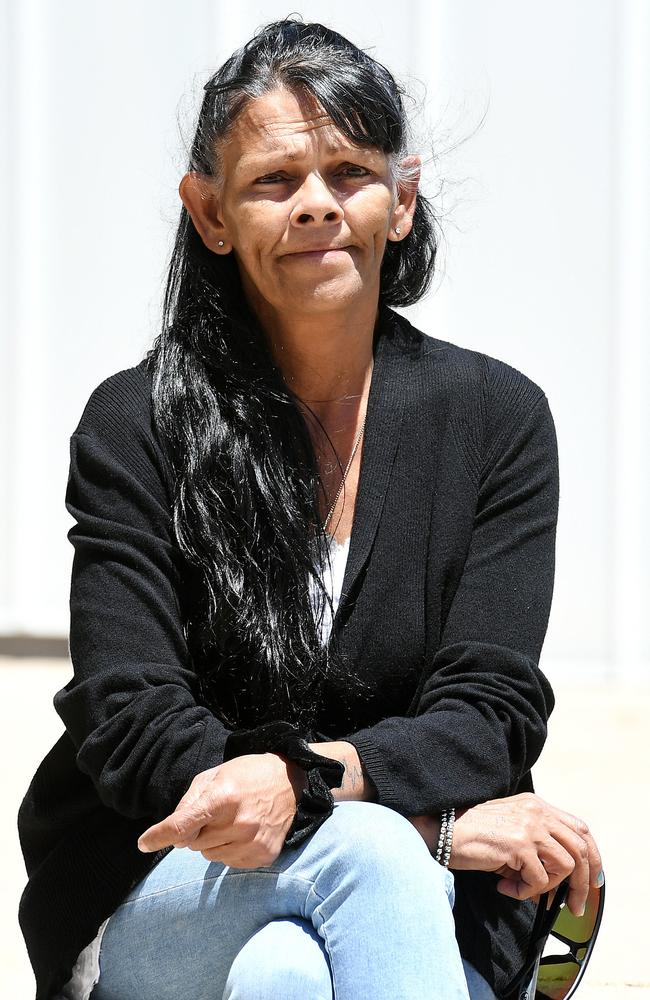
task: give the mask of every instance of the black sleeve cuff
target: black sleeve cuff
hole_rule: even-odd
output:
[[[223,758],[224,762],[238,756],[253,753],[278,752],[305,770],[308,777],[308,787],[304,789],[297,806],[295,817],[285,837],[284,847],[294,847],[301,843],[319,827],[333,812],[334,802],[330,789],[341,786],[345,769],[341,762],[321,755],[310,749],[308,743],[313,740],[311,734],[302,735],[293,724],[281,721],[267,723],[252,729],[231,732],[226,740]]]

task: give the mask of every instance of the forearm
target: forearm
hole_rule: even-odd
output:
[[[374,784],[367,774],[360,760],[356,747],[346,741],[333,741],[324,743],[309,743],[310,749],[325,756],[339,761],[343,764],[345,769],[341,787],[331,789],[333,801],[376,801],[376,790]]]
[[[310,743],[309,747],[316,752],[342,762],[345,768],[342,786],[331,790],[334,801],[356,800],[363,801],[377,801],[377,793],[374,784],[363,767],[355,746],[345,741],[334,741],[325,743]],[[407,817],[417,829],[432,854],[436,852],[441,826],[440,815],[420,815]]]

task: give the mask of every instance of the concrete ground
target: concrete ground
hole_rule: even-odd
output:
[[[558,704],[550,720],[548,742],[533,775],[538,795],[588,821],[603,856],[607,885],[607,903],[595,952],[578,993],[579,1000],[614,1000],[619,997],[650,999],[650,947],[646,951],[650,916],[650,866],[646,857],[650,819],[648,733],[650,714],[650,688],[613,686],[563,687],[554,684]],[[66,661],[0,657],[0,730],[5,746],[0,758],[3,821],[0,827],[4,862],[0,875],[0,963],[3,995],[12,1000],[33,1000],[35,993],[31,969],[16,916],[19,897],[26,879],[16,828],[17,808],[38,764],[58,738],[63,727],[52,706],[52,695],[70,679],[72,669]]]

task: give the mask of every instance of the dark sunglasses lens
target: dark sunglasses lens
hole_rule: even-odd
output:
[[[574,916],[565,904],[555,919],[550,935],[545,945],[538,972],[537,993],[549,1000],[564,1000],[568,997],[582,970],[597,923],[601,901],[601,888],[591,888],[587,900],[584,914],[580,917]]]

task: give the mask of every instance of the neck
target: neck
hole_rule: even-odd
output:
[[[360,401],[366,396],[373,362],[373,339],[379,312],[377,303],[371,301],[348,306],[343,310],[321,313],[279,312],[265,304],[256,306],[256,313],[266,334],[271,352],[288,386],[297,397],[326,422],[328,416],[337,417],[349,411],[357,412]]]

